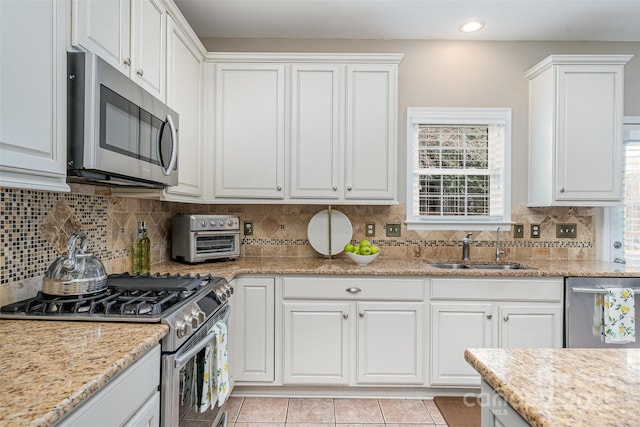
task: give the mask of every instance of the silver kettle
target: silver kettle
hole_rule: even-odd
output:
[[[107,276],[105,268],[101,261],[87,251],[87,235],[81,230],[70,236],[67,246],[68,254],[59,257],[50,265],[45,274],[42,292],[49,295],[78,295],[98,293],[106,289],[107,285]],[[80,247],[76,247],[79,239]]]

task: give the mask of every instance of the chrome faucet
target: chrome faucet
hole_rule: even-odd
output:
[[[471,242],[470,236],[472,236],[472,233],[468,233],[465,238],[462,239],[463,248],[462,249],[462,260],[465,261],[469,261],[470,259],[470,240]]]
[[[496,247],[496,262],[500,262],[500,256],[504,254],[505,253],[504,251],[500,249],[500,242],[499,240],[501,229],[500,227],[497,228]]]

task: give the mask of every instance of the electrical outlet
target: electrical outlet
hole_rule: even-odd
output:
[[[365,236],[368,237],[375,237],[375,223],[366,223],[365,226]]]
[[[248,235],[246,236],[253,235],[254,230],[252,222],[249,222],[245,221],[244,224],[244,235]]]
[[[577,224],[573,223],[566,224],[556,224],[556,238],[577,238]]]
[[[524,236],[524,224],[514,224],[513,227],[513,237],[516,238],[523,238]]]
[[[533,238],[540,238],[540,224],[531,224],[530,233],[530,237]]]
[[[385,229],[386,227],[386,237],[401,237],[401,224],[399,223],[387,223]]]

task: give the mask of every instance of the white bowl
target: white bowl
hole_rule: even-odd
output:
[[[380,252],[377,253],[372,255],[362,255],[356,254],[349,252],[345,252],[345,253],[349,259],[350,258],[355,264],[360,265],[367,265],[374,261],[380,254]]]

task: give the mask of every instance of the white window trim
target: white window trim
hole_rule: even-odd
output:
[[[405,222],[408,230],[491,230],[497,227],[511,227],[511,216],[511,108],[432,108],[410,107],[407,109],[406,190],[407,205]],[[505,126],[504,156],[505,160],[504,164],[503,185],[504,210],[502,216],[497,217],[442,219],[431,218],[421,221],[415,221],[412,215],[413,209],[413,148],[414,128],[415,124],[449,124],[454,125],[465,124],[492,125],[499,124]]]

